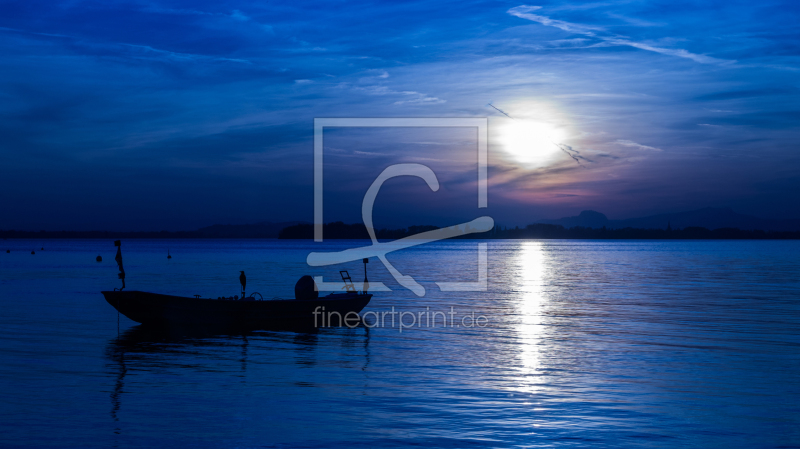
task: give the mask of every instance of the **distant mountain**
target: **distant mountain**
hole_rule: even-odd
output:
[[[748,215],[736,213],[730,208],[708,208],[684,212],[663,214],[622,220],[609,220],[604,214],[589,210],[583,211],[577,216],[569,217],[553,220],[539,220],[538,223],[555,224],[570,228],[578,226],[592,228],[622,229],[627,228],[650,229],[666,229],[668,225],[674,229],[690,227],[703,227],[708,229],[735,228],[746,230],[783,231],[800,231],[800,220],[782,220],[764,219]]]

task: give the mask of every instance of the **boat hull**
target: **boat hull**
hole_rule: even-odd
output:
[[[136,322],[152,326],[211,327],[229,329],[263,329],[301,327],[323,327],[343,325],[357,325],[358,321],[357,315],[369,302],[373,295],[352,293],[330,295],[311,300],[235,300],[192,298],[136,291],[102,291],[106,301],[123,315]],[[344,319],[350,313],[350,319]]]

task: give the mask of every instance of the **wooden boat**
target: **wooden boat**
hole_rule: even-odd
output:
[[[160,326],[209,327],[229,329],[262,329],[304,327],[356,326],[359,322],[358,314],[370,301],[372,294],[349,291],[345,293],[334,293],[314,299],[288,299],[258,300],[251,297],[242,299],[216,299],[183,297],[136,291],[102,291],[106,301],[123,315],[134,321],[147,325]]]
[[[364,258],[365,270],[364,292],[357,291],[347,271],[340,271],[347,292],[319,297],[316,284],[311,276],[303,276],[295,285],[295,299],[280,299],[264,300],[258,292],[245,296],[246,278],[243,270],[239,278],[242,288],[242,297],[218,298],[183,297],[138,291],[125,291],[125,274],[122,263],[121,242],[116,240],[117,253],[115,259],[119,266],[119,278],[122,282],[122,288],[102,292],[107,302],[121,314],[136,322],[153,326],[176,327],[205,327],[209,328],[247,330],[280,328],[345,326],[354,327],[360,323],[359,312],[368,304],[372,296],[367,292],[366,265],[368,260]],[[258,293],[259,299],[254,298]]]

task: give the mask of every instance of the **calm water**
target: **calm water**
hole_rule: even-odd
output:
[[[316,333],[256,332],[245,335],[197,336],[153,335],[122,316],[117,332],[117,315],[98,292],[118,286],[112,241],[4,241],[0,258],[0,446],[119,447],[156,446],[189,447],[742,447],[800,447],[800,242],[700,241],[490,241],[487,292],[443,293],[436,288],[435,281],[469,281],[477,279],[476,242],[443,242],[390,255],[400,272],[414,276],[428,291],[421,299],[398,285],[375,258],[369,263],[371,281],[382,281],[394,291],[377,294],[364,312],[406,311],[414,314],[456,311],[455,325],[473,312],[488,319],[486,327],[417,326],[401,330],[397,326],[324,329]],[[217,297],[237,294],[239,269],[248,272],[248,291],[291,298],[295,281],[303,274],[321,275],[333,282],[340,267],[313,270],[304,264],[307,253],[321,248],[309,241],[128,241],[123,242],[128,289]],[[360,281],[363,265],[355,263],[344,266]],[[341,249],[364,242],[337,242],[326,249]]]

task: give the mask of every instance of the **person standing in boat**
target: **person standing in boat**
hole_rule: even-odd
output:
[[[245,272],[244,271],[240,271],[241,275],[240,273],[239,279],[242,287],[242,294],[241,298],[243,299],[245,298],[246,280]]]

